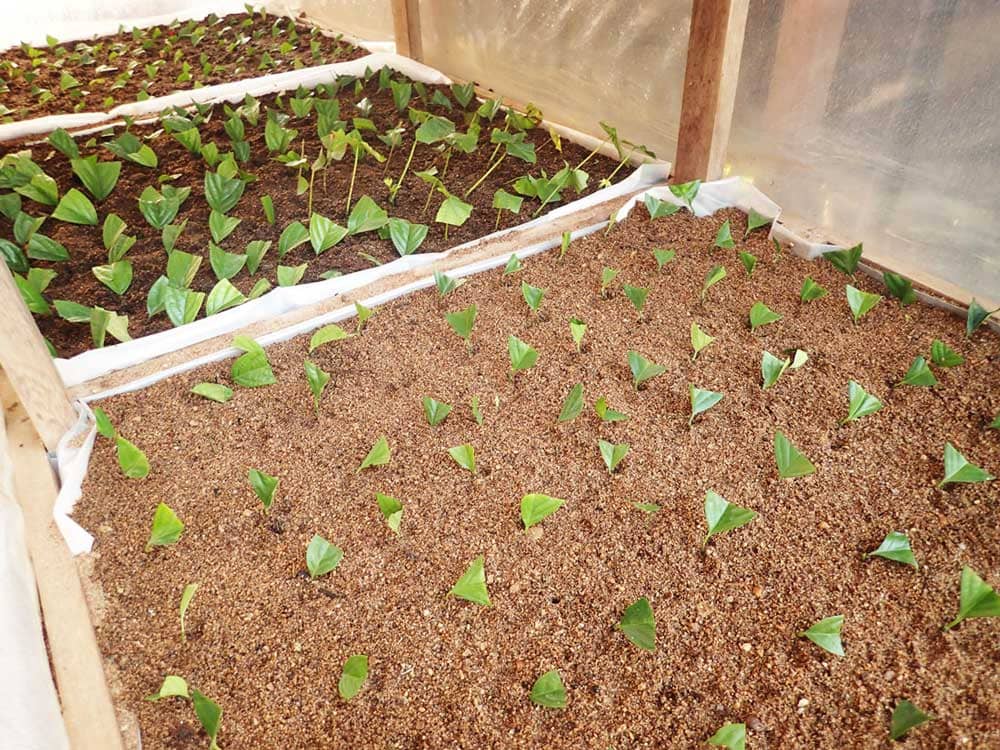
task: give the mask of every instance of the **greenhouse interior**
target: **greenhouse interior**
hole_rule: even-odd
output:
[[[750,748],[1000,748],[1000,213],[994,175],[1000,164],[1000,8],[987,0],[704,0],[650,1],[286,0],[249,5],[229,0],[44,0],[8,3],[0,31],[0,558],[1,747],[13,750],[206,750],[329,748]]]

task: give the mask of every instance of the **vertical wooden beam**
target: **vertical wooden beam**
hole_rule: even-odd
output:
[[[394,31],[397,53],[418,61],[423,59],[419,4],[419,0],[391,0]]]
[[[0,373],[0,403],[4,403],[9,455],[14,468],[14,492],[24,515],[26,541],[36,580],[52,666],[70,745],[73,750],[124,750],[121,733],[103,668],[103,659],[98,647],[84,591],[75,562],[54,521],[53,508],[57,493],[56,482],[43,445],[24,406]]]
[[[730,131],[748,10],[749,0],[694,0],[693,3],[674,177],[675,181],[682,182],[694,179],[716,179],[721,177]]]
[[[6,264],[0,261],[0,365],[46,447],[54,452],[60,438],[76,422],[76,414],[42,336],[25,304]]]

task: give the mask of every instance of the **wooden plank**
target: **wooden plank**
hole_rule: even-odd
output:
[[[57,492],[56,481],[48,461],[46,451],[24,407],[4,377],[0,376],[0,399],[4,404],[10,456],[14,466],[14,487],[24,516],[26,540],[35,574],[52,667],[61,701],[63,716],[71,746],[74,750],[123,750],[123,743],[82,585],[75,562],[54,522],[52,511]]]
[[[391,0],[394,31],[397,53],[418,61],[423,59],[422,41],[420,19],[419,0]]]
[[[166,370],[197,358],[230,348],[233,337],[239,334],[255,338],[310,319],[398,287],[431,276],[435,270],[444,272],[482,259],[499,256],[529,245],[561,237],[562,233],[608,220],[612,212],[623,206],[631,194],[606,201],[591,207],[531,228],[518,230],[455,253],[432,265],[388,277],[350,292],[308,306],[187,347],[137,365],[99,377],[70,389],[73,398],[84,398]]]
[[[694,0],[691,21],[674,178],[678,183],[695,179],[710,180],[722,177],[735,99],[749,0]]]
[[[39,330],[23,301],[6,263],[0,263],[0,365],[48,450],[55,450],[60,438],[76,422],[76,415],[62,382]]]

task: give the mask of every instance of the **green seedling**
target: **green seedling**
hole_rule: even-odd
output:
[[[618,466],[628,453],[630,448],[628,444],[614,444],[604,440],[599,440],[598,443],[600,453],[609,473],[612,474],[616,471]]]
[[[744,240],[752,232],[759,228],[771,225],[773,223],[774,219],[763,215],[751,208],[748,214],[747,228],[744,234]]]
[[[231,376],[236,384],[245,387],[260,387],[273,384],[277,382],[263,348],[254,340],[242,335],[238,335],[233,339],[232,346],[245,353],[234,361],[231,367]]]
[[[479,396],[472,396],[470,403],[470,408],[472,415],[478,426],[483,426],[484,418],[480,407]]]
[[[476,475],[476,464],[474,447],[467,443],[449,448],[448,452],[451,457],[461,468],[465,469],[471,473]]]
[[[906,534],[894,531],[887,534],[878,548],[866,554],[866,558],[876,556],[911,566],[918,570],[918,564],[912,551],[910,540]]]
[[[268,511],[273,503],[275,493],[279,483],[279,479],[257,469],[250,469],[248,473],[248,479],[252,488],[264,507],[265,513]]]
[[[516,254],[512,254],[505,265],[503,273],[504,276],[512,275],[522,270],[523,266],[520,260]]]
[[[700,295],[702,302],[705,302],[707,293],[710,288],[722,280],[726,275],[726,270],[724,266],[720,265],[714,265],[706,275]]]
[[[158,692],[148,696],[144,700],[151,702],[156,702],[164,698],[175,697],[190,699],[188,684],[183,678],[175,675],[166,675]]]
[[[606,397],[600,397],[595,403],[594,407],[597,415],[603,422],[609,422],[626,421],[629,417],[625,414],[609,407]]]
[[[946,368],[955,367],[961,365],[965,362],[965,358],[960,355],[939,339],[935,339],[932,343],[931,354],[931,358],[935,365]]]
[[[891,295],[899,299],[901,306],[906,306],[915,302],[917,298],[910,281],[899,275],[888,271],[883,271],[883,282]]]
[[[863,245],[860,243],[848,249],[843,249],[824,253],[823,257],[831,263],[836,268],[846,275],[853,277],[862,256],[863,249]]]
[[[696,417],[705,412],[720,402],[725,397],[723,393],[715,392],[701,389],[691,385],[689,391],[691,406],[691,414],[689,418],[689,426],[692,425]]]
[[[538,677],[531,688],[530,698],[533,704],[544,707],[557,709],[566,707],[566,691],[558,670],[550,670]]]
[[[992,315],[1000,311],[1000,308],[990,311],[986,310],[976,299],[973,299],[968,308],[966,324],[966,337],[971,337],[974,332]]]
[[[403,514],[403,506],[401,502],[395,498],[381,493],[376,493],[376,498],[379,509],[385,520],[388,526],[395,534],[399,535]]]
[[[741,527],[754,519],[758,514],[753,511],[728,502],[723,497],[712,490],[708,490],[705,495],[704,510],[708,531],[703,542],[704,548],[712,536]]]
[[[449,405],[426,396],[422,398],[422,405],[425,416],[430,426],[436,426],[443,422],[453,408]]]
[[[308,359],[304,361],[304,369],[308,386],[312,395],[315,416],[319,417],[319,407],[323,393],[331,378],[330,374]]]
[[[149,474],[150,465],[145,453],[133,443],[120,435],[116,435],[116,442],[117,457],[120,469],[125,476],[132,479],[139,479],[144,478]]]
[[[223,711],[219,705],[194,688],[191,693],[191,698],[196,715],[210,741],[209,750],[220,750],[217,740]]]
[[[808,275],[804,280],[800,292],[800,300],[803,302],[810,302],[828,295],[828,290],[816,282]]]
[[[318,329],[312,336],[310,340],[309,353],[311,353],[324,344],[348,339],[352,336],[341,327],[335,324],[329,324]]]
[[[942,628],[946,631],[951,629],[967,619],[976,618],[987,618],[1000,616],[1000,598],[992,587],[987,584],[971,567],[964,566],[961,574],[959,610],[955,618]]]
[[[545,292],[545,290],[528,284],[522,280],[521,287],[522,296],[533,313],[537,315],[539,311]]]
[[[484,556],[480,555],[470,563],[468,567],[448,593],[453,596],[484,606],[490,606],[490,600],[486,584],[484,568]]]
[[[367,468],[387,465],[391,459],[391,453],[388,441],[385,436],[381,436],[375,443],[369,451],[358,468],[356,474]]]
[[[848,394],[849,398],[848,415],[840,422],[843,424],[857,420],[864,416],[875,413],[883,408],[883,403],[876,397],[870,394],[860,385],[854,381],[850,381],[848,385]]]
[[[179,604],[179,617],[181,638],[182,642],[186,642],[186,620],[187,612],[194,597],[199,587],[198,583],[192,583],[185,586]]]
[[[620,271],[607,267],[603,267],[601,274],[599,292],[601,298],[606,298],[609,287],[618,275]]]
[[[770,324],[781,320],[781,315],[773,311],[766,305],[762,302],[757,301],[753,305],[749,313],[749,321],[752,332],[762,326]]]
[[[178,541],[185,527],[183,523],[171,508],[164,503],[160,502],[157,507],[153,517],[150,535],[145,548],[147,554],[155,547],[172,545]]]
[[[710,745],[726,748],[728,750],[745,750],[746,732],[746,727],[744,723],[727,723],[718,729],[707,741]]]
[[[434,277],[435,285],[439,295],[442,298],[454,291],[465,283],[466,279],[461,279],[457,280],[439,271],[434,271]]]
[[[342,550],[319,535],[314,535],[307,547],[306,554],[306,564],[311,579],[315,579],[331,572],[337,568],[343,559],[344,554]]]
[[[446,314],[446,320],[451,329],[464,340],[468,351],[472,353],[471,334],[475,322],[477,311],[476,304],[472,304],[459,312]]]
[[[643,597],[627,607],[617,627],[622,631],[631,643],[641,649],[651,652],[655,651],[655,644],[656,626],[654,613],[647,598]]]
[[[855,325],[865,315],[873,309],[876,304],[883,298],[879,295],[869,293],[858,289],[851,285],[846,285],[845,289],[848,303]]]
[[[944,478],[938,483],[937,488],[941,489],[951,483],[981,483],[992,481],[996,477],[968,461],[951,443],[947,442],[944,451]]]
[[[646,303],[649,292],[649,288],[637,287],[626,284],[623,287],[623,292],[629,300],[638,314],[640,321],[643,316],[643,310]]]
[[[776,430],[774,438],[774,454],[780,478],[794,478],[808,475],[815,472],[816,468],[806,456],[797,450],[782,432]]]
[[[752,277],[752,276],[757,264],[757,258],[749,252],[741,251],[738,256],[746,272],[748,277]]]
[[[583,405],[583,384],[577,383],[571,389],[563,403],[558,419],[559,423],[573,420],[581,413]]]
[[[348,657],[343,666],[342,673],[338,683],[338,692],[343,700],[348,701],[358,694],[368,677],[368,656],[361,653]]]
[[[717,233],[713,246],[722,249],[730,249],[735,246],[735,242],[732,236],[730,223],[727,219],[720,227]]]
[[[696,322],[692,322],[690,330],[690,336],[693,353],[691,358],[694,362],[702,350],[707,347],[716,340],[716,339],[705,332]]]
[[[565,500],[537,493],[523,495],[520,506],[521,516],[525,529],[532,527],[554,513],[565,504]]]
[[[569,325],[571,336],[575,345],[577,354],[581,354],[582,341],[587,330],[587,326],[583,321],[576,317],[570,318]]]
[[[895,740],[903,739],[909,731],[936,718],[923,712],[908,700],[901,700],[894,709],[890,721],[890,739]]]
[[[638,391],[643,383],[666,372],[666,367],[657,364],[645,358],[638,352],[633,350],[628,352],[628,364],[633,377],[633,383],[636,390]]]
[[[511,367],[510,374],[512,380],[518,372],[532,368],[536,364],[538,357],[538,352],[528,344],[517,337],[513,335],[508,335],[508,350]]]
[[[906,385],[918,387],[932,387],[938,383],[937,379],[932,372],[927,364],[926,360],[921,356],[917,356],[913,361],[903,379],[900,381],[899,385]]]
[[[798,633],[798,637],[805,637],[829,653],[839,656],[844,656],[844,651],[841,639],[841,631],[844,619],[842,614],[822,619],[806,630]]]
[[[658,270],[662,271],[663,267],[674,260],[677,251],[670,249],[653,249],[653,255],[656,262]]]

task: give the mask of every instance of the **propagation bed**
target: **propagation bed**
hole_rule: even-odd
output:
[[[136,713],[146,747],[200,747],[206,742],[187,700],[143,701],[169,673],[179,675],[224,707],[220,739],[226,747],[377,745],[485,747],[612,747],[699,746],[726,722],[747,724],[750,746],[884,747],[892,709],[905,698],[936,718],[910,731],[926,747],[998,743],[994,682],[998,651],[992,622],[972,619],[942,633],[958,608],[959,574],[968,565],[991,581],[998,566],[994,484],[954,484],[940,490],[944,444],[953,443],[974,465],[1000,468],[1000,432],[989,427],[1000,406],[991,375],[1000,354],[1000,339],[983,328],[966,338],[961,321],[940,310],[884,298],[854,324],[844,285],[884,294],[877,284],[774,249],[763,229],[742,240],[747,218],[735,209],[697,220],[686,211],[652,221],[641,205],[617,226],[528,261],[516,273],[484,272],[442,298],[433,288],[378,308],[359,335],[310,350],[306,335],[266,349],[278,382],[214,404],[189,392],[201,380],[234,386],[227,361],[100,402],[120,432],[144,450],[153,469],[145,480],[123,477],[112,442],[99,437],[77,518],[97,536],[92,575],[103,594],[98,632],[120,708]],[[760,515],[745,525],[704,542],[703,498],[708,489]],[[615,624],[639,597],[649,598],[656,621],[655,651],[638,649]],[[900,385],[916,355],[928,358],[937,338],[965,360],[952,368],[930,364],[936,387]],[[812,476],[778,479],[771,441],[779,430],[817,467]],[[153,510],[160,501],[170,506],[187,526],[177,543],[145,552]],[[490,607],[446,595],[470,562],[483,554]],[[315,533],[343,548],[340,567],[314,581],[306,572],[305,547]],[[843,615],[843,658],[829,653],[797,634],[832,615]],[[558,669],[567,692],[565,709],[533,707],[529,695],[536,677]],[[526,532],[517,513],[525,493],[546,493],[567,503]],[[866,556],[893,530],[907,534],[920,568]],[[368,679],[350,702],[337,696],[342,664],[352,654],[368,655]],[[761,357],[806,351],[809,360],[762,389]],[[851,379],[882,400],[883,409],[844,425]],[[537,364],[511,378],[507,342],[512,333],[538,350]],[[246,479],[251,467],[280,478],[273,505],[266,514]],[[332,376],[315,415],[302,364],[309,359]],[[626,354],[638,351],[665,371],[635,389]],[[476,304],[471,353],[444,318]],[[690,423],[689,385],[725,394],[720,402]],[[393,495],[404,507],[399,537],[387,526],[375,493]],[[392,451],[388,464],[357,471],[369,448],[384,434]],[[179,638],[177,602],[190,582],[201,584],[187,614],[188,643]],[[631,446],[622,463],[610,474],[597,447],[600,439]],[[420,404],[427,395],[454,407],[439,426],[430,427]],[[781,319],[751,331],[746,318],[754,301],[765,302]],[[583,385],[582,411],[569,422],[556,421],[574,383]],[[461,469],[447,449],[466,443],[475,447],[476,473]],[[692,321],[716,338],[694,361],[689,336]],[[603,423],[592,407],[601,395],[628,420]],[[830,292],[808,303],[799,298],[806,275]],[[521,282],[546,290],[537,314],[524,301]],[[640,317],[625,293],[625,284],[650,290]],[[723,220],[729,220],[736,247],[712,248]],[[578,354],[569,331],[572,316],[588,325]],[[706,275],[720,263],[728,274],[699,298]],[[758,259],[750,277],[739,262],[740,250]],[[621,272],[601,296],[602,269]],[[677,251],[660,269],[655,250]],[[483,423],[469,409],[478,396]]]

